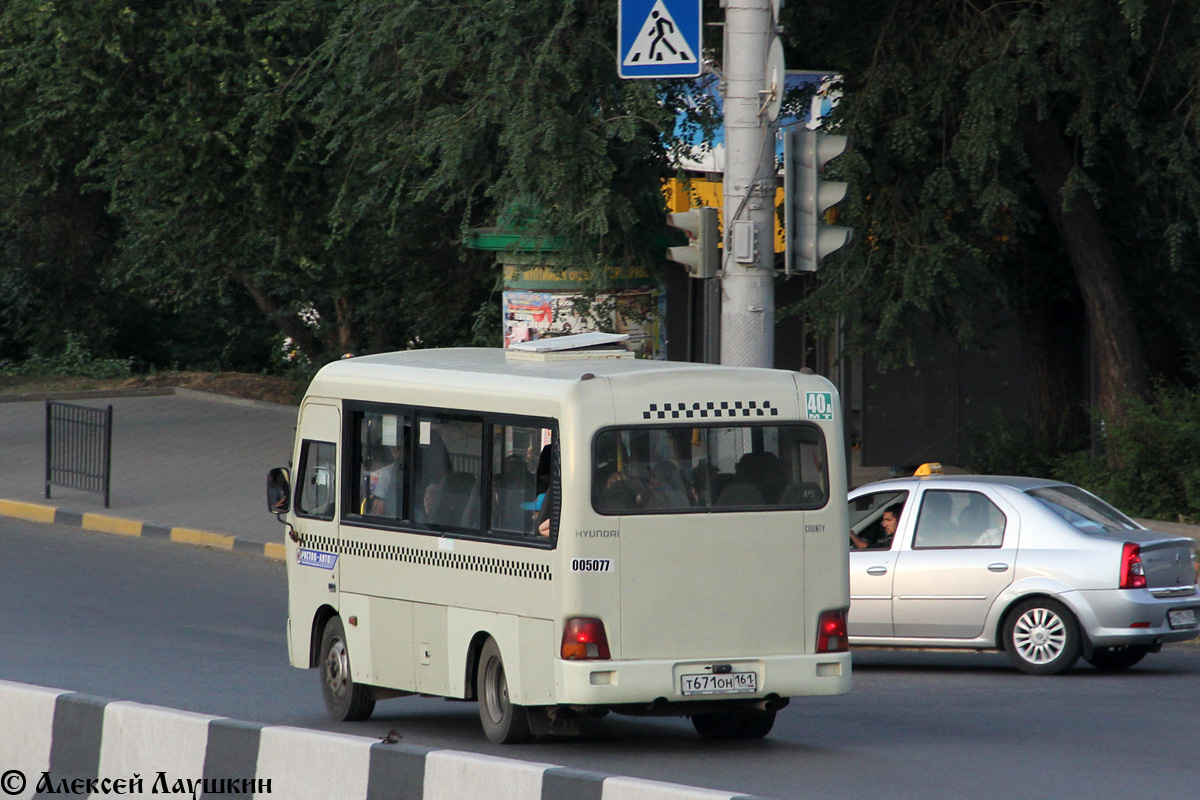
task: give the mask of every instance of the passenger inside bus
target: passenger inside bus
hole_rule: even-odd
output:
[[[689,496],[684,486],[683,476],[679,469],[672,461],[660,460],[647,470],[649,477],[645,493],[638,507],[648,509],[674,509],[685,508],[690,505]]]
[[[600,488],[597,492],[596,503],[599,510],[612,513],[637,507],[638,493],[624,473],[611,469],[606,472],[598,471],[594,478]]]
[[[493,527],[502,531],[527,532],[531,529],[526,523],[530,516],[523,505],[535,497],[534,486],[534,477],[527,471],[525,456],[513,453],[503,459],[493,495]]]
[[[542,447],[539,458],[536,476],[536,485],[537,497],[535,501],[535,511],[533,523],[533,528],[539,536],[550,536],[551,516],[553,509],[552,490],[553,482],[553,452],[551,443]]]
[[[398,446],[386,446],[378,445],[373,447],[369,458],[366,496],[370,499],[366,512],[374,515],[395,518],[399,491],[403,485],[403,474],[404,460],[402,456],[402,449]]]
[[[473,475],[465,472],[450,472],[426,489],[424,500],[427,522],[431,525],[474,528],[478,527],[479,506],[476,497],[476,481]]]

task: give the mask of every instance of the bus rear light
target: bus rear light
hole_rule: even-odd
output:
[[[1128,542],[1123,545],[1119,589],[1132,589],[1145,588],[1147,585],[1144,568],[1140,555],[1140,546],[1134,543]]]
[[[572,618],[565,624],[561,645],[561,658],[568,660],[589,660],[602,659],[606,660],[611,658],[604,625],[600,619],[592,618]]]
[[[818,628],[817,653],[844,652],[848,650],[846,614],[845,610],[823,611],[818,620]]]

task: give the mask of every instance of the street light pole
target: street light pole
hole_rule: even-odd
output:
[[[773,119],[761,112],[766,75],[767,54],[775,22],[771,0],[726,0],[724,55],[724,127],[726,154],[724,181],[724,216],[725,238],[722,285],[720,363],[738,366],[772,367],[774,363],[774,228],[776,177]]]

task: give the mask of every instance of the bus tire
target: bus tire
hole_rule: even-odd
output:
[[[527,742],[531,737],[528,709],[512,703],[509,697],[505,668],[498,646],[493,639],[487,638],[481,651],[476,674],[476,686],[480,719],[485,733],[490,741],[499,744],[513,744]]]
[[[692,720],[694,728],[703,739],[752,739],[765,737],[773,727],[776,715],[774,709],[755,713],[751,716],[747,716],[728,712],[719,712],[693,715]]]
[[[339,617],[335,616],[328,620],[323,631],[320,650],[319,671],[323,699],[329,714],[335,721],[358,721],[368,719],[374,711],[375,701],[371,688],[354,682],[351,675],[350,662],[343,623]]]
[[[743,719],[742,727],[737,736],[742,739],[753,739],[762,738],[768,735],[772,729],[776,718],[776,710],[765,710]]]

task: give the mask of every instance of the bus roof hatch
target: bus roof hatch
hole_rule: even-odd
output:
[[[582,333],[510,344],[507,350],[508,358],[543,360],[602,358],[631,358],[635,355],[622,344],[630,338],[628,334],[593,332]]]

